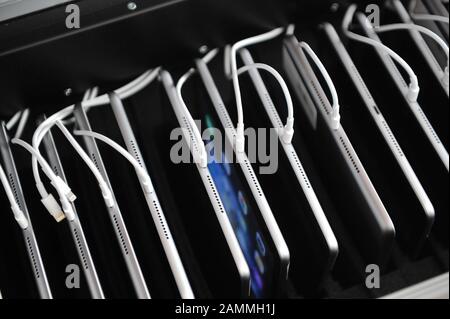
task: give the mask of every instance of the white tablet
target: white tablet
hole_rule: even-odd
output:
[[[180,294],[182,299],[194,299],[194,294],[174,240],[169,226],[155,190],[149,194],[144,191],[144,195],[150,211],[161,242],[164,250]],[[122,102],[118,96],[114,94],[110,94],[111,106],[120,129],[124,141],[129,152],[141,166],[148,172],[147,166],[144,160],[138,143],[136,139],[132,128]],[[155,189],[152,183],[151,189]]]
[[[197,164],[196,166],[213,208],[229,249],[233,258],[239,276],[241,291],[239,297],[250,297],[251,288],[250,269],[235,233],[230,220],[227,215],[211,173],[208,168]],[[166,71],[161,71],[161,79],[179,124],[182,129],[185,140],[190,147],[196,143],[193,131],[186,117],[183,113],[173,80],[170,74]],[[190,150],[193,153],[192,147]],[[210,248],[215,250],[215,247]],[[194,197],[192,200],[196,200]]]
[[[17,203],[29,222],[29,226],[26,230],[22,230],[23,236],[31,267],[33,271],[34,279],[36,283],[40,298],[45,299],[52,299],[52,292],[47,277],[43,261],[40,252],[38,244],[33,228],[20,181],[16,168],[13,156],[10,148],[9,139],[6,127],[2,122],[0,136],[0,149],[4,167],[5,173],[9,178],[11,187],[15,194]]]
[[[310,100],[301,98],[302,108],[316,108],[317,114],[316,122],[310,122],[309,131],[316,144],[317,156],[327,157],[321,159],[326,165],[327,171],[330,177],[330,181],[323,181],[329,184],[333,178],[333,184],[336,188],[330,191],[341,195],[335,198],[340,204],[340,212],[350,226],[349,231],[353,233],[366,259],[383,265],[389,257],[395,235],[395,229],[393,223],[358,156],[353,147],[342,124],[338,129],[334,129],[331,122],[332,107],[324,91],[298,41],[293,35],[284,40],[285,49],[284,54],[285,69],[293,87],[297,91],[297,97],[310,96]],[[305,105],[312,100],[314,105]]]
[[[144,277],[126,226],[109,180],[108,174],[96,142],[94,138],[88,137],[83,137],[87,152],[103,177],[111,191],[115,205],[111,208],[106,206],[113,228],[121,250],[122,255],[127,267],[136,295],[140,299],[150,299],[151,297]],[[82,130],[88,131],[92,131],[87,115],[81,105],[77,105],[74,111],[77,126]]]
[[[383,50],[379,48],[374,48],[398,88],[401,92],[404,99],[414,115],[435,151],[438,155],[442,163],[449,172],[449,155],[447,150],[418,102],[411,102],[408,98],[409,87],[398,68],[391,57]],[[381,42],[380,38],[372,28],[372,27],[368,25],[366,15],[359,13],[357,17],[360,26],[366,35],[372,39]]]
[[[94,262],[92,258],[88,243],[86,239],[82,225],[76,210],[75,204],[72,202],[72,207],[75,217],[73,221],[66,220],[71,232],[75,247],[77,251],[80,262],[92,299],[105,299],[103,291]],[[47,156],[49,165],[52,167],[56,174],[56,175],[60,177],[67,183],[66,177],[51,131],[49,131],[43,139],[43,143]]]

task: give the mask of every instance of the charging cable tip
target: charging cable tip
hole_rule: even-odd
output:
[[[341,124],[340,125],[341,120],[341,116],[339,112],[336,111],[332,116],[332,127],[334,130],[338,130],[340,128]]]
[[[413,103],[416,102],[417,102],[419,95],[420,91],[420,87],[419,86],[414,84],[415,83],[411,83],[409,86],[409,89],[407,97],[409,101]]]
[[[146,173],[144,169],[140,169],[142,170],[137,171],[139,179],[143,188],[145,194],[152,194],[154,191],[151,181],[151,180],[147,172]]]
[[[75,220],[75,213],[70,203],[65,199],[61,199],[62,203],[62,207],[64,214],[67,219],[67,220],[71,222]]]
[[[16,205],[12,207],[11,208],[11,209],[14,215],[16,221],[20,227],[21,229],[25,230],[29,227],[29,223],[22,210]]]
[[[195,163],[200,165],[202,168],[206,168],[208,164],[207,155],[206,157],[206,152],[201,150],[199,150],[194,153],[194,161]]]
[[[116,205],[115,204],[112,194],[112,193],[108,186],[106,184],[102,183],[103,184],[99,184],[102,194],[102,195],[107,206],[107,207],[112,208]]]
[[[284,128],[283,131],[282,139],[285,144],[291,144],[293,139],[294,133],[294,120],[293,118],[289,118],[287,121],[287,123]]]
[[[49,213],[58,223],[64,220],[65,219],[65,215],[62,208],[61,207],[54,197],[51,194],[44,198],[40,200]]]
[[[207,168],[208,164],[208,162],[206,154],[202,152],[200,155],[200,164],[202,168]]]
[[[51,182],[52,184],[56,189],[61,191],[67,198],[70,202],[74,202],[77,198],[75,194],[73,193],[71,189],[64,181],[60,176],[56,176],[56,180]]]

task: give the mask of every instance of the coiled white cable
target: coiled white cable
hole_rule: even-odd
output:
[[[349,29],[354,16],[357,9],[357,5],[350,5],[347,11],[343,20],[342,27],[343,31],[349,38],[359,42],[363,43],[379,48],[383,50],[388,54],[409,74],[410,82],[409,86],[408,99],[412,102],[416,102],[418,98],[420,90],[418,79],[412,68],[409,65],[403,58],[394,51],[385,45],[379,42],[364,36],[362,36],[351,31]],[[373,28],[371,24],[367,21],[368,25]]]

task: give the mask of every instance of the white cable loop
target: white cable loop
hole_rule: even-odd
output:
[[[284,143],[288,144],[292,143],[294,132],[294,108],[292,98],[288,87],[285,81],[279,72],[272,67],[266,64],[258,63],[241,67],[238,71],[238,76],[253,69],[260,69],[269,72],[277,80],[281,87],[285,96],[286,101],[288,110],[288,117],[285,125],[283,131],[282,138]]]
[[[319,58],[309,45],[305,42],[301,42],[300,47],[305,50],[312,59],[316,65],[319,69],[328,86],[332,96],[333,103],[332,117],[331,115],[332,124],[332,128],[337,131],[340,127],[341,116],[340,115],[340,108],[339,97],[334,83],[325,67]]]
[[[50,180],[52,185],[58,193],[61,203],[64,207],[60,210],[63,210],[66,217],[69,221],[73,221],[75,218],[75,214],[72,209],[70,205],[64,205],[64,203],[75,200],[76,198],[74,194],[71,191],[68,185],[58,176],[53,172],[49,165],[39,152],[37,151],[30,145],[24,141],[19,139],[12,139],[12,143],[18,145],[22,147],[30,153],[36,160],[40,165],[42,169],[46,174]],[[53,196],[47,193],[45,194],[41,194],[43,200],[51,198]],[[60,212],[52,212],[48,211],[57,219]],[[59,206],[56,208],[60,208]]]
[[[279,36],[285,33],[285,28],[278,28],[269,32],[237,42],[229,49],[230,59],[229,57],[230,65],[225,67],[225,71],[228,76],[232,78],[235,95],[238,118],[236,139],[235,142],[236,150],[239,154],[245,152],[245,136],[244,132],[245,128],[243,111],[242,98],[240,88],[238,72],[237,61],[237,52],[242,49],[253,45],[274,39]]]
[[[194,149],[193,151],[194,161],[199,164],[202,168],[206,168],[208,164],[208,160],[206,148],[203,141],[202,135],[197,126],[186,104],[182,94],[182,90],[187,81],[189,80],[196,71],[194,68],[192,68],[180,78],[176,86],[176,91],[186,119],[188,120],[188,124],[191,128],[193,132],[194,136],[194,140],[192,141]],[[213,60],[217,55],[219,51],[218,49],[214,49],[201,59],[207,64]]]
[[[351,5],[348,9],[343,20],[342,27],[343,31],[350,39],[367,44],[372,46],[383,50],[390,56],[409,74],[410,80],[409,90],[407,98],[412,102],[416,102],[418,98],[420,90],[418,79],[412,68],[409,65],[403,58],[394,51],[385,45],[380,42],[361,35],[355,33],[349,30],[350,25],[352,21],[358,5]],[[368,20],[367,22],[367,26],[373,29],[373,27]]]
[[[433,39],[443,50],[447,57],[447,65],[445,69],[444,80],[448,86],[449,78],[449,63],[450,65],[449,56],[449,47],[445,41],[438,35],[434,32],[422,26],[411,24],[398,23],[398,24],[384,25],[373,29],[378,33],[401,30],[410,30],[417,31],[426,35]]]
[[[130,162],[135,169],[144,188],[145,194],[150,194],[154,192],[152,186],[150,177],[148,173],[130,153],[117,143],[111,139],[101,134],[94,132],[82,130],[75,130],[72,134],[79,136],[86,136],[97,139],[103,142],[111,147],[120,154],[128,161]]]
[[[94,175],[98,182],[104,199],[108,207],[111,208],[115,206],[114,197],[113,199],[112,193],[107,183],[97,167],[91,159],[84,150],[67,129],[62,123],[61,121],[57,121],[56,125],[61,131],[66,138],[72,146],[89,168]]]
[[[195,136],[193,141],[192,141],[194,149],[194,157],[195,162],[201,165],[201,167],[206,168],[208,163],[206,148],[203,141],[201,133],[198,128],[184,100],[182,93],[182,89],[184,85],[190,78],[195,72],[195,69],[191,69],[181,77],[176,86],[177,94],[185,116],[188,121],[188,123],[192,130]]]
[[[71,105],[52,115],[39,125],[33,136],[33,146],[36,153],[40,155],[39,147],[44,137],[51,128],[55,125],[56,121],[61,120],[61,121],[72,115],[75,107],[75,105]],[[158,76],[160,68],[157,68],[153,70],[149,70],[131,82],[115,91],[123,100],[139,92],[154,80]],[[40,177],[39,168],[37,157],[34,154],[32,161],[33,174],[36,181],[36,185],[40,193],[43,200],[47,199],[50,195],[47,193]],[[109,98],[107,93],[92,100],[87,101],[87,100],[82,103],[82,107],[87,111],[93,107],[109,104]],[[86,94],[86,100],[90,94]]]

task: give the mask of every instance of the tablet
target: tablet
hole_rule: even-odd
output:
[[[315,118],[309,117],[308,126],[303,129],[314,152],[317,161],[326,177],[327,186],[330,194],[334,199],[339,212],[346,221],[347,227],[352,234],[367,262],[381,265],[385,265],[390,255],[395,236],[395,230],[394,225],[357,154],[342,125],[336,130],[332,128],[330,116],[332,109],[327,96],[321,86],[307,58],[301,49],[298,41],[293,35],[284,40],[284,67],[292,86],[297,92],[298,97],[309,96],[309,99],[301,99],[299,110],[306,117],[314,112],[318,114]],[[313,101],[313,105],[306,103]]]
[[[397,230],[397,236],[411,254],[416,255],[421,249],[430,234],[435,218],[435,209],[428,195],[410,163],[407,156],[367,86],[335,29],[331,24],[326,23],[322,26],[326,37],[322,43],[329,53],[327,67],[337,84],[337,88],[342,94],[342,102],[349,107],[344,109],[343,120],[354,118],[355,124],[349,123],[346,127],[352,126],[354,146],[360,149],[361,158],[370,174],[375,185],[393,220]],[[357,146],[355,142],[360,142]]]
[[[181,195],[177,200],[182,201],[184,210],[184,223],[193,233],[190,239],[197,242],[193,243],[198,257],[202,263],[202,268],[213,297],[240,298],[246,298],[250,296],[251,290],[251,272],[234,230],[230,219],[227,214],[212,174],[209,167],[201,167],[201,165],[184,163],[166,163],[170,168],[173,179],[177,181],[179,189],[174,191]],[[161,71],[161,80],[173,111],[176,117],[177,124],[182,130],[182,139],[192,153],[191,144],[196,143],[192,128],[183,113],[177,93],[171,75],[166,71]],[[169,146],[170,140],[163,141]],[[199,233],[204,235],[199,237]]]
[[[116,235],[116,238],[120,246],[121,251],[127,267],[129,276],[133,284],[136,295],[139,299],[150,299],[151,297],[149,291],[133,246],[116,199],[101,155],[96,142],[92,137],[82,137],[87,150],[87,152],[103,177],[111,191],[115,205],[111,208],[107,206],[108,215],[110,219]],[[74,113],[77,126],[82,130],[91,131],[91,127],[85,110],[80,105],[76,105]]]
[[[301,160],[303,154],[297,152],[297,148],[292,144],[287,144],[282,141],[281,136],[277,136],[279,140],[278,147],[278,169],[275,174],[266,176],[260,174],[260,179],[264,181],[262,186],[273,190],[267,192],[270,204],[276,203],[273,209],[278,211],[277,218],[283,221],[282,227],[287,235],[292,257],[290,269],[292,279],[297,285],[299,290],[307,294],[319,290],[324,280],[332,272],[338,253],[338,242],[323,210],[322,206],[317,197],[315,191]],[[262,105],[265,112],[261,113],[259,109],[254,108],[246,113],[253,118],[252,124],[262,127],[282,129],[283,125],[273,99],[259,71],[252,69],[249,73],[251,82],[251,89],[255,90],[259,99],[254,102]],[[245,65],[251,65],[255,62],[249,51],[244,49],[240,51],[240,57]],[[280,105],[285,106],[284,100]],[[275,190],[273,185],[277,185]],[[282,186],[283,191],[279,191]]]
[[[219,129],[226,140],[220,151],[222,155],[220,162],[214,161],[210,166],[215,180],[222,182],[218,188],[224,202],[230,198],[235,197],[236,201],[230,201],[225,204],[227,213],[233,221],[238,219],[239,223],[234,223],[234,228],[243,249],[252,272],[253,283],[252,290],[255,297],[260,298],[272,296],[282,293],[288,276],[290,261],[290,253],[282,233],[269,205],[257,176],[247,155],[225,154],[233,145],[236,132],[221,96],[205,63],[197,59],[196,65],[203,84],[214,107],[214,111],[203,102],[197,112],[203,120],[207,129]],[[241,210],[232,205],[243,202]],[[206,144],[217,146],[213,144],[214,140],[207,140]],[[229,191],[228,184],[233,191]],[[223,174],[225,170],[229,174]]]
[[[440,64],[433,53],[429,46],[424,37],[419,31],[411,30],[409,32],[410,36],[421,53],[432,71],[434,75],[439,82],[448,97],[449,95],[449,85],[444,80],[445,75],[444,68]],[[402,23],[413,24],[414,22],[407,10],[400,0],[396,0],[392,1],[393,8],[394,8]]]
[[[71,203],[75,217],[73,221],[66,220],[69,226],[79,259],[92,299],[105,299],[104,294],[91,253],[85,234],[74,203]],[[43,139],[43,146],[47,155],[49,165],[52,167],[56,175],[60,177],[67,183],[66,177],[51,131],[49,131]]]
[[[374,48],[374,49],[392,78],[395,84],[402,94],[406,103],[417,120],[432,146],[434,150],[438,155],[442,162],[448,173],[449,167],[449,155],[446,146],[442,141],[419,102],[411,102],[408,98],[409,87],[398,68],[391,57],[383,50],[379,48]],[[361,13],[357,14],[357,18],[364,33],[370,38],[376,41],[381,41],[379,36],[374,31],[371,27],[366,24],[367,18]]]
[[[435,209],[435,222],[431,232],[447,246],[449,242],[448,233],[449,188],[448,168],[445,164],[448,160],[448,154],[446,149],[436,132],[433,128],[419,103],[410,103],[406,97],[408,86],[394,62],[389,57],[367,45],[354,42],[349,42],[347,46],[358,70],[377,103],[377,105],[397,139],[429,197]],[[445,118],[440,118],[444,123],[449,121]],[[365,15],[360,15],[361,19],[366,20]],[[423,78],[421,82],[426,84],[427,80]],[[446,106],[441,106],[441,111],[445,110]],[[441,87],[435,86],[439,91]],[[433,103],[428,107],[433,108]],[[429,99],[434,98],[430,95]]]
[[[0,134],[0,147],[1,157],[3,161],[3,165],[6,175],[9,176],[11,188],[13,189],[17,203],[29,222],[29,226],[26,230],[22,230],[23,237],[27,251],[31,267],[33,272],[35,283],[41,299],[53,299],[52,294],[37,241],[33,228],[20,181],[16,168],[13,156],[10,148],[9,139],[5,123],[1,123]]]
[[[155,190],[149,194],[144,192],[145,197],[161,242],[167,257],[171,270],[176,282],[180,296],[184,299],[194,299],[194,294],[180,256],[170,228],[168,225],[165,215]],[[110,94],[111,106],[124,141],[129,152],[140,165],[148,172],[146,164],[144,160],[138,143],[135,136],[122,102],[117,95]],[[150,188],[154,189],[153,182]]]

